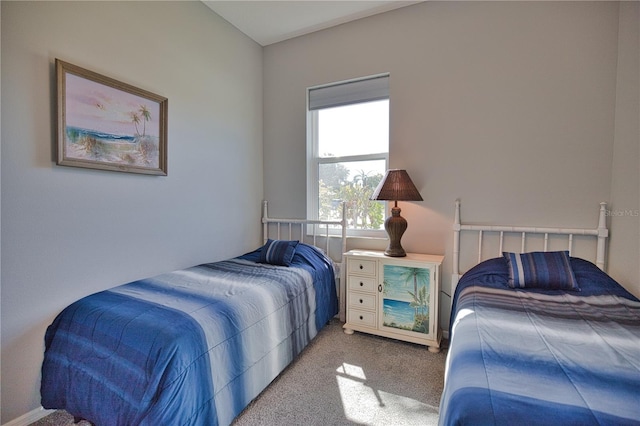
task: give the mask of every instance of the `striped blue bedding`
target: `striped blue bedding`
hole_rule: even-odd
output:
[[[571,258],[571,264],[580,287],[579,291],[510,289],[507,283],[509,275],[503,258],[482,262],[462,277],[456,290],[445,381],[440,407],[440,425],[640,425],[640,302],[594,265],[581,259]]]
[[[230,260],[200,265],[127,284],[85,297],[64,309],[47,329],[45,340],[45,355],[42,367],[41,400],[44,408],[64,410],[99,425],[227,425],[296,357],[338,310],[333,262],[314,247],[300,244],[290,268],[258,263],[259,250]]]

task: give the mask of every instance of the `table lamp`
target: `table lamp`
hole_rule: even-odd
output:
[[[384,177],[375,190],[369,200],[394,201],[394,206],[391,210],[391,215],[386,220],[384,225],[389,238],[389,245],[383,254],[393,257],[402,257],[406,256],[406,252],[402,247],[400,241],[408,225],[406,220],[400,215],[401,211],[397,204],[397,201],[423,201],[423,199],[410,178],[406,170],[396,169],[391,169],[386,172]]]

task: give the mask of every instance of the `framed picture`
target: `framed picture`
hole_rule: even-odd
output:
[[[56,58],[57,98],[58,115],[57,130],[57,165],[155,175],[167,175],[167,116],[168,100],[163,97],[68,63]]]

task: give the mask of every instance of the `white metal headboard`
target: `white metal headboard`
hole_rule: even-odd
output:
[[[593,236],[597,237],[596,257],[595,263],[601,270],[605,270],[605,262],[606,240],[608,236],[608,230],[606,226],[606,203],[601,201],[597,228],[568,228],[534,227],[502,226],[461,224],[460,219],[460,200],[455,201],[455,212],[453,228],[454,232],[453,259],[453,269],[451,289],[453,295],[460,276],[460,231],[473,231],[478,232],[478,263],[482,262],[482,246],[483,232],[499,232],[499,248],[498,257],[502,255],[505,233],[521,234],[521,252],[525,251],[526,236],[530,234],[544,235],[544,251],[548,250],[549,235],[559,235],[566,236],[568,240],[568,248],[570,255],[573,247],[573,235],[580,235]]]
[[[346,291],[344,282],[345,270],[344,266],[343,255],[346,251],[347,231],[346,208],[344,203],[342,203],[342,216],[341,220],[314,220],[302,219],[270,218],[268,215],[268,203],[265,199],[263,203],[262,215],[263,231],[263,243],[266,243],[270,233],[270,224],[275,224],[275,239],[280,239],[285,238],[291,240],[295,238],[300,241],[314,246],[323,249],[326,254],[333,259],[339,269],[339,279],[337,283],[337,288],[339,304],[339,316],[341,321],[345,322],[346,300]],[[339,253],[335,255],[336,250],[331,248],[330,240],[336,238],[340,238]],[[340,235],[330,232],[331,228],[336,226],[340,228]]]

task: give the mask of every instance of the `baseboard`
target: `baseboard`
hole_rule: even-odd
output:
[[[3,426],[27,426],[32,423],[37,421],[46,416],[56,411],[57,410],[49,410],[39,407],[9,422],[4,424]]]

